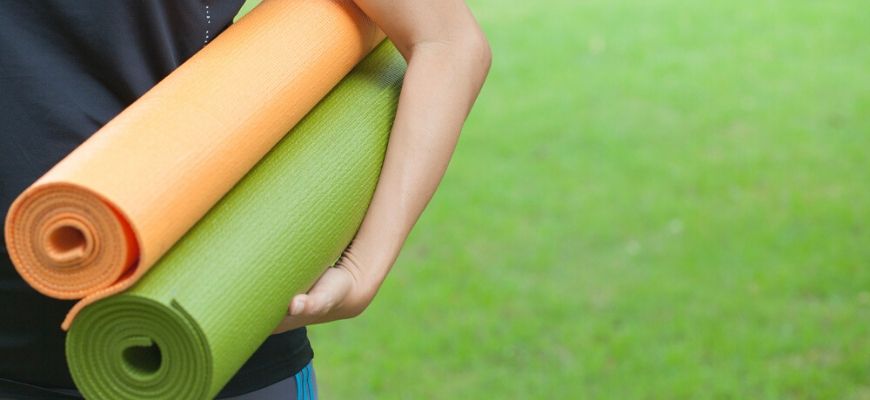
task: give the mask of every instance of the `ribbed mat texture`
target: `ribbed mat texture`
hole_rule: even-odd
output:
[[[5,223],[7,249],[20,275],[42,294],[65,299],[83,298],[68,314],[62,326],[66,329],[80,308],[96,300],[121,291],[133,284],[304,116],[383,38],[382,32],[349,0],[284,0],[263,2],[140,98],[49,171],[14,201]]]
[[[325,269],[332,265],[353,238],[366,211],[379,176],[406,65],[391,43],[385,42],[372,52],[229,192],[142,279],[126,292],[101,300],[83,309],[72,325],[67,337],[67,358],[76,385],[88,399],[212,399],[283,318],[293,295],[307,291]]]

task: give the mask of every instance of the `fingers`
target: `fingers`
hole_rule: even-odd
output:
[[[272,332],[272,334],[277,334],[282,333],[305,325],[300,325],[298,320],[288,316],[283,318],[276,328]]]
[[[288,307],[288,314],[281,322],[273,333],[278,333],[304,326],[357,316],[368,304],[371,300],[372,295],[366,295],[370,290],[360,287],[361,270],[348,250],[334,267],[327,269],[307,294],[299,294],[293,297]]]
[[[340,309],[352,291],[354,279],[349,272],[341,268],[329,268],[306,294],[300,294],[293,297],[288,308],[288,316],[284,318],[273,333],[278,333],[304,326],[331,321],[344,318],[344,314]]]
[[[327,321],[321,321],[321,315],[312,315],[311,311],[314,308],[311,306],[310,297],[306,294],[299,294],[292,299],[287,314],[273,333],[280,333],[301,327]]]
[[[291,303],[290,310],[290,316],[322,317],[326,316],[336,309],[347,297],[353,287],[353,279],[347,272],[338,268],[329,268],[321,277],[310,290],[308,294],[302,294],[295,296]]]

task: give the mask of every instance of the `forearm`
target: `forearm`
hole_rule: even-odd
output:
[[[410,231],[433,195],[447,167],[466,117],[482,85],[489,67],[489,50],[481,36],[473,35],[468,40],[452,42],[421,42],[405,51],[409,63],[383,168],[372,202],[349,253],[358,269],[356,278],[362,281],[360,286],[376,290],[390,269]],[[361,294],[370,298],[374,292]]]

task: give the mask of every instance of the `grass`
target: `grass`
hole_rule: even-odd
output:
[[[446,178],[373,305],[360,318],[311,328],[321,393],[327,399],[568,398],[633,399],[870,399],[870,29],[870,17],[862,0],[817,1],[801,0],[583,0],[523,1],[471,0],[472,7],[490,37],[495,57],[489,81],[468,123]]]

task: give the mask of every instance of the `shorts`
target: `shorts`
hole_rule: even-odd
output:
[[[318,392],[312,363],[309,363],[294,376],[257,390],[237,396],[220,398],[224,400],[318,400]],[[81,399],[81,395],[76,390],[62,389],[48,389],[7,380],[0,378],[0,399]]]

